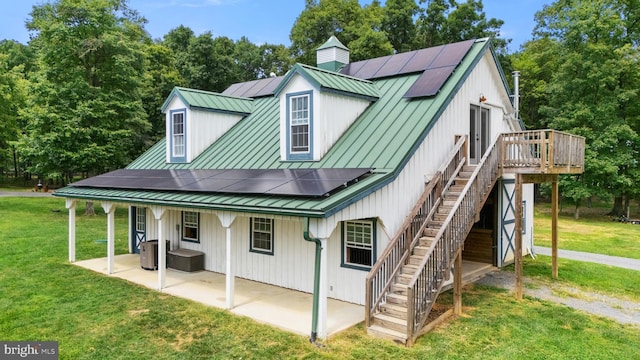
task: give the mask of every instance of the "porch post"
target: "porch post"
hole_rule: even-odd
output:
[[[558,276],[558,176],[556,175],[555,179],[552,183],[552,277],[557,280]]]
[[[462,314],[462,250],[459,250],[457,254],[455,259],[454,272],[454,312],[457,316]]]
[[[107,215],[107,274],[112,274],[114,271],[115,241],[115,210],[116,208],[114,204],[110,202],[102,202],[101,205]]]
[[[70,263],[76,262],[76,201],[72,199],[66,199],[66,207],[69,211],[68,218],[68,258]]]
[[[225,272],[226,308],[231,310],[234,306],[235,284],[235,278],[233,268],[233,261],[231,229],[231,225],[235,219],[235,215],[227,212],[217,213],[217,215],[222,225],[226,230],[226,263]]]
[[[318,338],[326,339],[328,334],[327,327],[327,323],[328,283],[328,278],[327,255],[328,251],[326,251],[327,247],[327,238],[320,238],[321,248],[325,250],[321,252],[320,265],[320,275],[319,298],[318,330],[317,328]]]
[[[226,274],[225,278],[226,282],[226,308],[231,310],[234,306],[235,282],[235,277],[233,272],[232,259],[231,228],[226,226]]]
[[[158,266],[158,285],[157,287],[160,292],[166,286],[166,244],[164,232],[164,228],[163,219],[166,212],[165,208],[155,206],[150,208],[154,216],[157,221],[158,231],[158,260],[157,258]]]
[[[517,300],[522,300],[523,296],[523,286],[522,241],[522,218],[523,214],[522,205],[522,174],[516,174],[515,189],[515,199],[514,203],[515,213],[515,247],[514,251],[515,261],[515,277],[516,275],[515,294]]]

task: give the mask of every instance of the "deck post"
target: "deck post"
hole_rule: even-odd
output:
[[[558,200],[558,176],[556,175],[555,181],[552,181],[552,243],[552,277],[557,280],[558,276]]]
[[[72,199],[66,199],[66,207],[69,211],[68,216],[69,216],[68,223],[68,259],[70,263],[76,262],[76,201]]]
[[[454,311],[455,315],[462,315],[462,250],[458,250],[455,261],[454,270]]]
[[[111,275],[114,271],[115,242],[115,207],[113,203],[109,202],[102,202],[102,206],[104,210],[107,215],[107,274]]]
[[[523,286],[522,241],[522,218],[523,214],[522,205],[522,186],[523,180],[521,174],[516,174],[515,189],[515,199],[514,203],[515,213],[515,247],[514,251],[515,261],[515,275],[516,279],[515,290],[515,295],[517,300],[522,300],[523,296]]]

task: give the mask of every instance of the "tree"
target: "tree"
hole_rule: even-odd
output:
[[[490,37],[497,52],[504,57],[506,53],[506,47],[511,40],[500,38],[500,29],[504,21],[493,18],[487,20],[482,0],[468,0],[460,4],[454,0],[421,0],[421,4],[427,2],[427,7],[421,10],[421,14],[417,22],[417,48],[424,48],[449,43],[478,38]]]
[[[18,177],[18,166],[15,148],[15,143],[18,139],[20,125],[18,115],[18,111],[23,105],[25,97],[25,81],[22,73],[24,65],[13,66],[10,64],[9,55],[5,53],[0,53],[0,93],[3,95],[0,98],[0,173],[4,172],[4,166],[13,160],[13,167],[14,177]]]
[[[148,38],[143,28],[144,20],[128,8],[125,0],[59,0],[34,7],[26,27],[32,32],[31,44],[37,53],[38,69],[31,78],[30,95],[27,106],[21,113],[27,121],[24,138],[20,141],[23,152],[30,162],[32,171],[47,177],[59,175],[68,181],[77,173],[99,173],[124,166],[142,151],[144,146],[144,135],[150,128],[142,103],[142,90],[145,68],[144,43]]]
[[[297,62],[313,65],[316,65],[316,49],[334,35],[346,46],[350,49],[350,57],[352,61],[356,61],[373,57],[392,54],[393,49],[385,33],[381,31],[383,17],[379,10],[379,2],[375,1],[366,8],[362,8],[357,0],[323,0],[315,1],[307,0],[305,8],[295,22],[290,33],[291,45],[291,52]]]
[[[413,17],[418,14],[419,8],[415,0],[388,0],[385,2],[384,15],[382,23],[382,28],[386,33],[389,40],[396,52],[403,52],[412,50],[415,37],[417,32]]]
[[[628,35],[638,33],[637,18],[628,18],[629,14],[637,11],[637,1],[607,0],[596,0],[589,2],[573,0],[562,0],[545,7],[536,16],[537,25],[534,31],[533,43],[526,45],[522,58],[536,58],[530,52],[550,44],[548,55],[555,59],[547,71],[552,71],[546,84],[546,94],[537,98],[541,102],[538,107],[539,123],[586,137],[585,162],[585,173],[577,180],[563,182],[563,195],[571,197],[579,207],[581,200],[591,196],[613,196],[619,199],[618,203],[622,204],[622,199],[638,196],[638,185],[640,181],[640,165],[638,161],[640,150],[640,102],[638,97],[640,86],[638,38]]]

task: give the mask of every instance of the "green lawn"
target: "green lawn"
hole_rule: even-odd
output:
[[[518,303],[510,293],[489,287],[467,287],[464,293],[465,317],[449,322],[418,340],[413,348],[408,349],[389,342],[368,337],[361,324],[327,340],[322,348],[308,343],[307,337],[291,334],[224,311],[170,296],[117,279],[94,273],[67,263],[67,212],[62,199],[38,198],[0,198],[0,310],[0,340],[59,340],[61,359],[270,359],[274,358],[379,359],[423,358],[428,359],[640,359],[640,329],[622,325],[550,303],[527,298]],[[82,259],[106,256],[105,244],[98,241],[106,237],[106,216],[101,212],[94,218],[83,217],[83,204],[79,204],[77,227],[77,258]],[[126,253],[126,210],[120,208],[116,214],[116,253]],[[451,304],[450,294],[444,294],[438,301],[443,304]],[[561,275],[570,267],[561,262]]]
[[[634,225],[627,223],[613,222],[610,217],[604,215],[607,209],[595,208],[591,211],[584,209],[579,220],[575,220],[572,215],[565,211],[561,212],[558,222],[558,245],[560,249],[580,251],[640,259],[640,225]],[[551,213],[549,204],[540,204],[535,206],[534,235],[534,244],[541,246],[551,247]]]

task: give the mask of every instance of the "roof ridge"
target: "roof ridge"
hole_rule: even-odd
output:
[[[370,80],[359,78],[352,76],[332,71],[319,68],[305,64],[300,63],[296,63],[296,65],[300,65],[302,67],[306,69],[317,71],[328,74],[333,75],[334,75],[348,79],[370,84],[374,84],[374,82]]]

